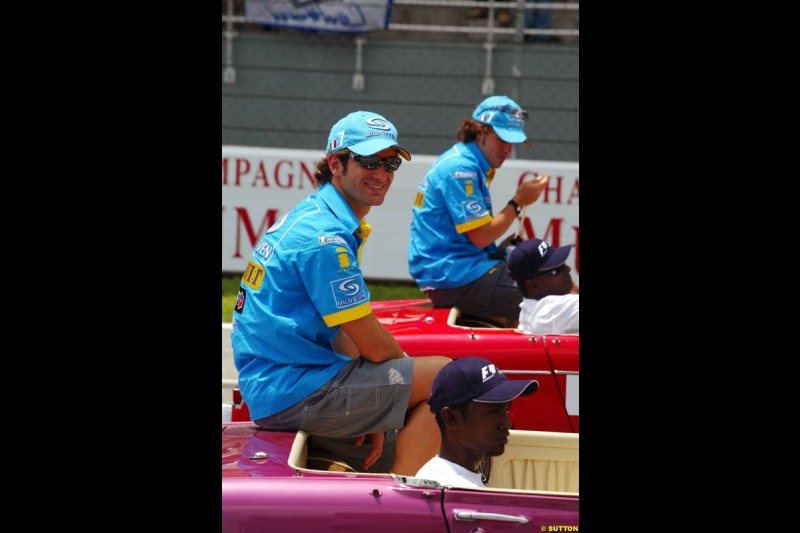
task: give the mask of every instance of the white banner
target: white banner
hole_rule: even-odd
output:
[[[242,274],[255,244],[270,226],[297,203],[315,191],[313,175],[318,161],[325,155],[323,150],[307,150],[222,146],[222,272]],[[579,164],[575,163],[527,160],[507,160],[496,173],[490,188],[495,212],[502,210],[521,181],[545,174],[550,174],[548,188],[532,206],[526,207],[521,225],[523,236],[541,238],[556,246],[572,243],[576,245],[567,262],[572,269],[573,278],[579,283]],[[407,248],[410,232],[411,209],[419,183],[437,156],[412,154],[412,161],[403,161],[383,204],[372,208],[366,218],[373,230],[363,250],[361,267],[366,279],[413,281],[408,273]],[[507,233],[519,232],[520,224],[514,223]]]
[[[341,33],[361,33],[388,28],[391,12],[391,0],[245,0],[245,17],[248,22],[280,27]]]

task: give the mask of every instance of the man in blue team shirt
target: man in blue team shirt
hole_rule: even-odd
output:
[[[361,249],[372,229],[364,218],[373,206],[382,205],[403,158],[410,161],[410,155],[398,142],[396,128],[386,118],[372,112],[356,111],[339,120],[330,131],[325,157],[318,162],[315,177],[317,189],[272,225],[256,245],[243,276],[234,312],[231,338],[238,383],[255,424],[270,430],[303,430],[311,434],[313,442],[357,470],[411,475],[439,449],[437,425],[426,404],[434,377],[450,358],[442,357],[408,358],[392,335],[377,321],[370,308],[370,295],[360,269]]]
[[[464,120],[457,135],[458,143],[438,157],[420,184],[413,207],[408,250],[409,272],[436,307],[458,306],[462,313],[504,319],[507,325],[515,325],[522,296],[513,279],[509,277],[503,257],[506,247],[515,235],[511,235],[498,246],[494,242],[505,233],[520,214],[522,208],[535,202],[547,185],[547,176],[523,182],[500,212],[493,214],[489,186],[494,173],[510,155],[515,143],[529,144],[523,128],[528,115],[516,102],[505,96],[491,96],[477,105],[470,119]]]

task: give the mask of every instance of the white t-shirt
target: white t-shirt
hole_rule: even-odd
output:
[[[449,486],[475,488],[486,488],[481,479],[481,473],[472,472],[461,466],[455,463],[451,462],[436,455],[423,465],[416,474],[415,477],[427,479],[436,481],[444,486]]]
[[[567,294],[565,295],[550,295],[539,300],[524,298],[520,306],[519,324],[518,329],[527,333],[544,334],[579,334],[579,294]]]

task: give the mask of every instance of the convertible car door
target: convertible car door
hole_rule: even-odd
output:
[[[557,528],[550,526],[572,526],[576,532],[579,523],[578,510],[579,501],[577,496],[557,496],[518,491],[509,492],[447,488],[444,495],[444,511],[451,533],[470,533],[476,531],[483,531],[487,533],[514,532],[570,531],[567,527]]]

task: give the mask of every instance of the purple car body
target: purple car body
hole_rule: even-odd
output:
[[[251,422],[224,422],[222,426],[222,528],[224,532],[284,531],[293,533],[329,531],[366,532],[433,532],[578,531],[578,493],[566,493],[493,488],[471,489],[444,487],[433,481],[391,474],[376,474],[315,470],[299,467],[291,461],[301,449],[304,462],[306,450],[296,443],[297,432],[262,431]]]

